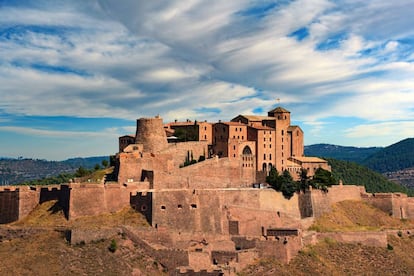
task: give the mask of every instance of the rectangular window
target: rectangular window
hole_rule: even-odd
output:
[[[264,154],[264,158],[262,159],[266,160],[266,154]]]
[[[272,156],[273,155],[269,154],[269,160],[272,160]]]

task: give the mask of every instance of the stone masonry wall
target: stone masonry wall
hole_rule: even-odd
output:
[[[4,189],[4,187],[0,193],[0,224],[3,224],[12,222],[18,220],[19,216],[19,190],[13,189]]]

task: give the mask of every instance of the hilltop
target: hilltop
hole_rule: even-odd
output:
[[[103,160],[109,161],[109,157],[105,156],[97,156],[99,157],[73,158],[61,161],[50,161],[38,159],[22,158],[15,159],[13,158],[0,158],[0,185],[9,185],[18,184],[27,181],[55,176],[66,173],[74,173],[79,167],[83,167],[87,169],[91,169],[97,164],[101,164]]]
[[[332,158],[346,161],[350,161],[358,163],[361,163],[370,156],[384,149],[380,147],[360,147],[344,146],[329,144],[315,144],[313,145],[309,145],[304,147],[304,151],[306,156],[315,156],[328,158]]]
[[[355,147],[348,147],[326,144],[318,144],[307,146],[305,146],[305,155],[312,155],[327,159],[333,159],[351,162],[354,162],[360,165],[382,174],[389,180],[409,188],[414,188],[414,138],[408,138],[384,148],[376,147],[361,148]],[[360,168],[356,169],[355,165],[350,165],[350,170],[365,171]],[[356,174],[355,172],[343,172],[347,175]],[[348,183],[352,182],[356,183],[354,175],[353,179]]]
[[[408,138],[403,140],[384,148],[380,150],[366,158],[363,162],[364,165],[376,171],[383,173],[388,172],[392,172],[400,170],[414,167],[414,138]]]

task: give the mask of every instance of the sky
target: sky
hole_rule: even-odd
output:
[[[117,153],[119,135],[135,133],[136,118],[160,116],[167,122],[178,120],[228,121],[240,114],[264,115],[276,106],[281,106],[291,111],[292,124],[298,125],[305,131],[305,145],[325,143],[347,146],[387,146],[414,135],[414,0],[385,1],[381,0],[283,0],[277,1],[163,0],[0,0],[0,156],[62,160],[70,157],[107,155]]]

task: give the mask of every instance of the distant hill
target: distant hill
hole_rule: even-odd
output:
[[[36,159],[20,158],[16,159],[10,158],[0,158],[0,185],[11,185],[20,183],[31,180],[55,176],[64,173],[73,173],[81,166],[88,169],[92,168],[97,164],[101,164],[103,160],[109,160],[109,156],[101,156],[97,157],[73,158],[62,161],[51,161]]]
[[[332,168],[332,173],[335,178],[339,180],[340,178],[344,184],[359,185],[365,186],[366,191],[371,193],[376,192],[401,192],[406,193],[413,197],[414,191],[403,186],[389,180],[384,176],[379,173],[375,172],[370,169],[366,167],[353,162],[346,161],[330,158],[326,158]]]
[[[316,144],[312,145],[306,146],[305,145],[304,150],[306,156],[314,156],[332,158],[360,163],[367,158],[373,154],[381,150],[381,147],[359,147],[343,146],[328,144]]]
[[[405,169],[414,167],[414,138],[408,138],[403,140],[380,150],[363,160],[362,164],[374,170],[382,173],[389,172],[393,172]]]

